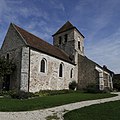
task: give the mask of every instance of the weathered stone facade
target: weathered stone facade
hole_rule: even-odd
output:
[[[56,90],[69,89],[69,83],[72,81],[77,79],[76,76],[75,72],[73,72],[72,78],[70,78],[70,72],[72,68],[73,70],[74,71],[75,67],[76,66],[69,63],[63,61],[56,58],[43,53],[39,52],[36,51],[31,49],[30,52],[30,73],[29,90],[31,92],[36,92],[40,90]],[[45,59],[46,61],[46,72],[44,73],[40,72],[40,66],[41,66],[40,64],[42,59]],[[62,62],[63,66],[63,77],[59,77],[59,67]]]
[[[26,45],[25,44],[21,38],[19,34],[11,24],[6,35],[5,39],[1,48],[1,56],[5,56],[6,58],[7,54],[9,54],[9,58],[13,60],[13,61],[16,65],[16,69],[13,74],[13,75],[10,76],[10,89],[20,89],[20,85],[21,75],[20,77],[21,69],[21,55],[22,47]]]
[[[10,89],[15,89],[25,91],[33,92],[37,92],[41,90],[56,90],[69,89],[69,83],[74,80],[78,83],[78,89],[81,89],[86,88],[87,85],[91,83],[96,83],[102,91],[105,87],[111,87],[112,89],[112,81],[110,71],[106,70],[105,70],[100,66],[86,57],[85,58],[84,49],[84,37],[79,31],[76,27],[75,27],[69,22],[68,22],[60,28],[53,36],[53,45],[51,45],[41,39],[37,37],[17,26],[13,24],[11,24],[9,28],[4,41],[0,52],[2,56],[7,56],[7,54],[9,54],[9,58],[14,60],[13,61],[16,65],[16,71],[14,71],[14,74],[10,76]],[[44,68],[42,68],[41,63],[42,60],[44,60]],[[62,77],[60,74],[60,64],[62,67]],[[45,70],[41,71],[41,68]],[[103,78],[101,80],[101,74]],[[95,67],[97,66],[98,68]]]
[[[30,64],[29,59],[30,61],[30,48],[28,47],[22,47],[22,52],[21,65],[21,77],[20,86],[20,90],[28,92],[26,91],[29,91],[29,76],[30,72],[29,74],[30,70],[29,72],[30,67],[29,69]]]
[[[67,53],[71,58],[72,60],[73,58],[73,63],[74,61],[77,65],[78,61],[78,54],[82,55],[83,57],[84,55],[84,37],[75,29],[71,29],[69,30],[68,30],[53,36],[53,45],[61,49]],[[67,42],[65,42],[65,36],[67,33]],[[80,50],[78,47],[78,41],[80,41]],[[59,37],[61,37],[61,45],[59,42]]]
[[[78,57],[78,88],[80,89],[87,88],[85,87],[91,83],[94,83],[98,84],[99,80],[99,74],[95,68],[96,64],[92,61],[87,58],[88,57],[84,57],[80,55]]]

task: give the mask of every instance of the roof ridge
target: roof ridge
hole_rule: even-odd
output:
[[[76,29],[82,36],[84,38],[85,38],[83,34],[69,21],[68,21],[63,25],[61,25],[63,26],[59,28],[56,33],[52,35],[54,37],[56,35],[64,32],[72,29]]]
[[[70,29],[75,28],[75,25],[74,27],[70,21],[67,21],[66,23],[62,25],[63,26],[59,28],[55,34],[53,34],[53,36],[60,33]]]
[[[33,34],[22,28],[17,25],[13,24],[16,26],[28,33],[34,36],[34,37],[38,37],[36,38],[40,39],[47,44],[49,44],[49,45],[54,47],[62,51],[63,52],[62,50],[57,47],[55,47],[55,46],[51,44],[39,37]],[[22,36],[18,29],[15,27],[20,35]],[[23,37],[22,38],[25,40]]]
[[[13,23],[11,23],[11,24],[18,33],[26,45],[28,45],[26,41],[23,37],[19,31],[16,27],[17,26],[18,27],[20,26],[18,26]],[[22,28],[21,27],[21,29],[22,29]]]
[[[15,27],[19,33],[20,33],[18,29],[16,27],[18,27],[19,28],[32,35],[35,37],[39,38],[40,39],[46,43],[52,46],[53,46],[53,45],[47,42],[41,38],[35,35],[30,32],[29,32],[26,30],[17,25],[13,23]],[[24,37],[23,39],[25,40]],[[22,36],[22,35],[21,34],[21,36]]]
[[[58,58],[62,60],[66,61],[73,64],[71,60],[69,59],[69,55],[65,52],[51,44],[44,40],[31,33],[16,25],[12,23],[12,24],[23,40],[25,41],[26,45],[34,49],[38,50],[42,52]]]

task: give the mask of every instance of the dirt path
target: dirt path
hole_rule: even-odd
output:
[[[120,100],[120,93],[118,92],[119,93],[115,93],[113,94],[118,94],[118,96],[110,98],[101,99],[93,100],[85,101],[74,103],[69,104],[56,107],[46,109],[42,110],[29,111],[25,112],[0,112],[0,120],[63,120],[63,114],[64,114],[69,111],[80,108],[87,106],[93,105],[94,104],[98,104],[107,102],[112,101]]]

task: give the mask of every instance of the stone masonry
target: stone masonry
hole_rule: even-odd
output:
[[[17,89],[17,91],[20,87],[20,83],[21,77],[20,72],[21,74],[21,55],[22,47],[26,45],[25,44],[18,33],[12,25],[11,24],[6,35],[5,39],[1,48],[2,57],[3,56],[5,56],[6,58],[7,54],[9,54],[9,58],[13,60],[13,61],[16,65],[16,70],[13,74],[10,79],[10,89]]]
[[[75,66],[73,65],[68,63],[53,57],[43,53],[39,52],[36,51],[31,49],[30,52],[30,76],[29,91],[32,92],[36,92],[40,90],[56,90],[69,89],[69,83],[74,80],[76,80],[75,77],[76,79],[76,74],[77,73],[73,72],[73,77],[71,79],[70,77],[70,69],[71,71],[72,67],[74,72]],[[46,72],[44,73],[40,72],[40,63],[42,59],[45,59],[46,61]],[[63,77],[59,77],[59,67],[60,63],[63,63]]]
[[[86,86],[93,83],[98,84],[99,80],[99,74],[95,68],[96,64],[97,63],[95,63],[87,58],[88,57],[84,57],[80,55],[78,57],[78,88],[81,89],[86,88]]]
[[[9,54],[9,58],[13,60],[13,61],[16,65],[16,70],[15,70],[13,75],[10,76],[10,89],[15,89],[25,91],[33,92],[37,92],[41,90],[57,90],[68,89],[69,87],[69,83],[74,80],[78,83],[78,89],[81,89],[86,88],[87,85],[91,83],[96,83],[97,85],[101,83],[100,76],[100,72],[96,70],[96,66],[101,69],[102,73],[104,73],[103,77],[103,83],[101,84],[101,88],[108,87],[112,86],[112,77],[110,71],[108,70],[105,71],[103,68],[96,63],[86,57],[84,51],[84,37],[76,27],[74,27],[68,20],[53,36],[53,45],[51,45],[40,38],[15,25],[16,24],[10,24],[10,26],[7,33],[4,41],[0,51],[1,56],[5,56],[6,58],[7,54]],[[41,62],[44,58],[45,66],[44,65],[45,72],[40,71],[41,67]],[[63,77],[59,76],[60,71],[59,73],[61,63],[62,65],[62,69]],[[71,73],[71,69],[72,71],[72,78],[70,77]]]

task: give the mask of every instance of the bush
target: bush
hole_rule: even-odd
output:
[[[18,92],[16,91],[13,92],[9,95],[14,99],[27,99],[31,97],[35,97],[35,95],[34,94],[29,92],[19,91]]]
[[[13,90],[8,91],[2,90],[0,92],[0,96],[2,96],[11,95],[13,92]]]
[[[69,90],[42,90],[40,91],[35,93],[35,95],[39,96],[41,96],[39,97],[44,96],[57,95],[69,93],[73,92]]]
[[[69,83],[69,89],[74,90],[76,90],[74,89],[78,86],[77,85],[76,81],[73,81]]]
[[[96,84],[92,83],[90,84],[84,89],[86,91],[84,92],[91,93],[97,93],[98,92],[98,88]]]
[[[117,90],[118,91],[120,91],[120,79],[114,78],[113,79],[113,88]]]
[[[85,90],[84,88],[85,92],[90,93],[109,93],[111,90],[107,87],[103,89],[105,90],[99,90],[98,84],[97,86],[95,83],[91,83],[93,84],[89,84],[86,88]]]

